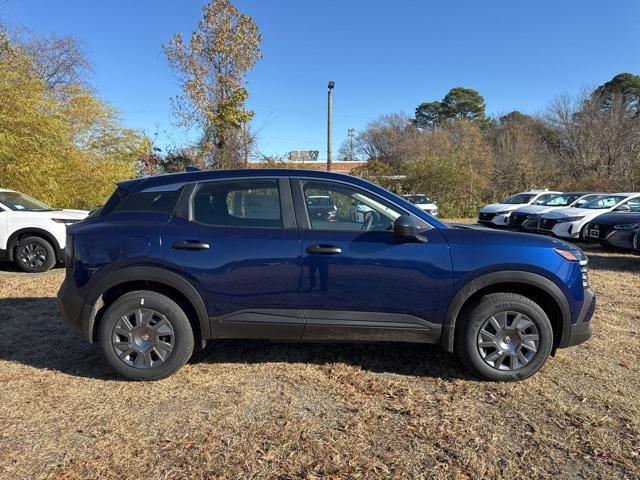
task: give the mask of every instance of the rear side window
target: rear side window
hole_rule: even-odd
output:
[[[272,228],[282,228],[282,216],[278,183],[276,179],[250,179],[246,180],[218,181],[200,184],[194,193],[192,207],[192,217],[194,221],[208,225],[227,227]]]
[[[150,212],[172,214],[176,205],[181,190],[176,190],[172,191],[135,192],[127,194],[120,203],[113,208],[113,212]]]

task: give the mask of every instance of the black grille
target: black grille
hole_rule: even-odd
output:
[[[544,218],[540,220],[540,222],[539,226],[541,229],[550,230],[558,223],[558,219],[550,219]]]
[[[527,218],[528,214],[524,213],[512,213],[509,218],[509,224],[515,226],[521,226]]]
[[[479,213],[479,220],[484,221],[491,221],[495,215],[495,213]]]

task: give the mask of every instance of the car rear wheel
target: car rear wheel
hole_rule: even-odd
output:
[[[14,260],[17,266],[26,273],[40,273],[50,270],[55,265],[56,261],[55,252],[51,244],[46,240],[40,237],[32,236],[20,240],[15,248],[14,255]]]
[[[102,355],[106,361],[117,373],[131,380],[156,380],[168,377],[181,368],[191,357],[194,347],[194,337],[190,322],[181,307],[171,299],[159,293],[150,291],[134,291],[121,296],[105,312],[99,324],[99,343]]]
[[[476,374],[488,380],[501,381],[515,381],[528,378],[542,368],[549,356],[553,343],[553,330],[548,317],[540,306],[525,296],[512,293],[497,293],[484,296],[475,306],[466,312],[456,333],[456,346],[457,352],[464,364]]]

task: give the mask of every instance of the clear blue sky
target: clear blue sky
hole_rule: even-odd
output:
[[[541,112],[553,97],[601,84],[620,72],[640,73],[640,1],[601,1],[589,0],[481,1],[317,0],[234,0],[239,9],[254,18],[262,32],[264,57],[249,75],[249,105],[256,113],[252,127],[257,131],[260,150],[268,154],[283,154],[290,150],[317,149],[326,158],[326,81],[336,81],[334,100],[334,152],[345,137],[348,127],[360,129],[380,114],[402,111],[411,114],[419,103],[442,98],[452,86],[476,88],[485,98],[489,114],[500,114],[516,109],[531,113]],[[179,91],[160,46],[175,32],[191,33],[201,15],[201,0],[162,1],[142,0],[95,1],[1,0],[0,16],[5,23],[26,26],[36,32],[75,36],[83,42],[95,70],[92,82],[100,96],[119,108],[127,125],[152,133],[159,129],[180,142],[189,137],[173,125],[168,99]]]

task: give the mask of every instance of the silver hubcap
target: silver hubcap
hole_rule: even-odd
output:
[[[19,257],[21,262],[31,268],[37,268],[42,267],[46,263],[47,259],[47,253],[45,249],[40,244],[36,243],[30,243],[21,246],[19,250]]]
[[[537,328],[530,318],[520,312],[506,311],[492,316],[484,322],[478,334],[477,343],[479,352],[483,360],[490,366],[499,370],[514,370],[526,366],[536,355],[539,345],[539,333]]]
[[[121,361],[131,367],[144,369],[159,366],[169,358],[174,347],[175,339],[174,329],[165,316],[154,310],[146,308],[139,308],[124,315],[115,323],[112,333],[112,345],[116,354]]]

